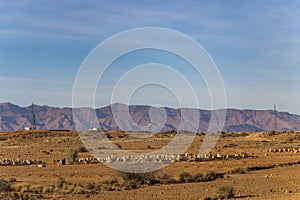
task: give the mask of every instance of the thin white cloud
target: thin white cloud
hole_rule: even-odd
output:
[[[171,28],[184,32],[198,41],[204,43],[218,62],[219,66],[224,73],[224,81],[228,84],[230,95],[229,105],[244,107],[259,104],[260,99],[256,96],[266,94],[262,91],[267,90],[270,97],[260,101],[266,105],[272,98],[276,98],[290,110],[298,105],[293,99],[300,100],[296,93],[299,82],[300,44],[300,37],[299,15],[300,2],[296,1],[287,3],[280,1],[261,1],[247,2],[237,1],[220,3],[186,2],[151,2],[149,7],[137,2],[128,3],[112,1],[75,2],[69,1],[50,1],[42,4],[34,0],[27,1],[5,1],[1,3],[0,12],[0,39],[12,40],[15,38],[39,40],[44,39],[96,41],[100,41],[111,35],[130,28],[145,26],[159,26]],[[13,77],[0,77],[0,81],[5,85],[9,83],[18,87],[28,87],[40,85],[55,90],[61,89],[57,86],[62,84],[61,88],[69,88],[72,83],[54,80],[45,75],[47,80]],[[251,90],[251,98],[241,97],[243,90]],[[272,91],[280,91],[284,95],[272,95]],[[293,87],[294,91],[287,89]],[[8,95],[15,96],[12,92]],[[286,96],[293,97],[289,100]],[[58,96],[57,102],[61,101]],[[47,97],[47,92],[43,93]]]

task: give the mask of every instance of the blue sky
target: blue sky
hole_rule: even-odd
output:
[[[299,23],[300,15],[300,1],[278,1],[280,0],[258,1],[151,1],[60,1],[56,0],[46,1],[29,0],[23,1],[0,1],[0,102],[11,102],[25,107],[33,102],[42,105],[46,104],[61,107],[72,106],[72,90],[77,71],[85,58],[94,47],[107,38],[122,31],[134,28],[147,27],[162,27],[177,30],[193,38],[205,48],[219,68],[225,85],[227,98],[227,107],[259,109],[271,109],[275,102],[279,110],[300,114],[300,78],[300,27]],[[205,83],[194,79],[192,71],[181,61],[175,62],[171,56],[166,55],[160,60],[155,60],[157,52],[143,52],[120,60],[113,65],[107,77],[114,76],[116,80],[133,60],[139,60],[135,64],[144,62],[159,61],[165,61],[172,65],[182,65],[177,67],[191,82],[199,97],[203,99],[198,107],[209,109],[209,97],[205,88]],[[134,94],[131,103],[142,104],[158,104],[173,107],[178,106],[167,92],[161,88],[145,88]],[[115,83],[109,78],[105,78],[99,87],[108,86],[97,94],[96,106],[103,106],[110,103],[109,92]]]

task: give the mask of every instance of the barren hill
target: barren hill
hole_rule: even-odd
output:
[[[161,131],[176,130],[179,128],[180,121],[183,108],[177,109],[165,107],[163,108],[155,108],[150,106],[136,105],[132,105],[128,106],[123,104],[118,104],[119,112],[129,110],[130,116],[134,123],[131,123],[126,117],[122,122],[122,127],[120,128],[114,119],[111,105],[96,109],[96,115],[100,124],[102,129],[107,130],[115,130],[124,129],[127,131],[140,129],[135,125],[144,126],[151,125],[151,116],[160,119],[162,111],[166,116],[166,121],[163,125]],[[249,110],[227,109],[226,112],[226,119],[223,131],[228,132],[236,132],[241,131],[245,132],[258,131],[265,131],[274,129],[275,114],[277,117],[277,129],[282,131],[285,130],[300,130],[300,116],[284,112],[275,112],[271,110]],[[73,119],[71,108],[62,108],[46,106],[41,106],[35,105],[34,109],[36,117],[36,124],[38,129],[64,129],[75,130],[75,125]],[[27,126],[30,126],[32,121],[31,106],[23,107],[9,103],[0,103],[0,131],[13,131],[23,129]],[[196,116],[200,116],[198,131],[206,131],[210,120],[212,111],[206,110],[184,108],[184,112],[189,115],[185,122],[187,124],[195,124],[198,120]],[[94,111],[90,108],[78,108],[76,109],[84,119],[89,120],[89,115],[90,111]],[[83,125],[80,129],[86,129]]]

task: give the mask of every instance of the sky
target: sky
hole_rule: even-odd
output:
[[[81,65],[93,49],[108,38],[121,32],[136,28],[151,27],[158,27],[170,29],[183,33],[197,42],[204,48],[215,64],[220,72],[226,93],[226,107],[244,109],[272,109],[275,103],[279,111],[286,111],[300,115],[300,78],[300,2],[295,0],[287,1],[281,0],[242,1],[238,0],[218,1],[78,1],[40,0],[10,1],[0,0],[0,102],[9,102],[23,106],[27,106],[31,103],[61,107],[71,107],[73,87]],[[159,63],[170,66],[187,80],[200,101],[198,107],[205,109],[210,109],[212,100],[209,91],[216,88],[208,88],[204,77],[199,76],[193,71],[193,67],[183,59],[170,53],[156,50],[145,50],[132,52],[122,56],[112,63],[99,82],[95,94],[95,106],[100,107],[116,102],[134,104],[142,104],[175,107],[181,107],[178,98],[172,89],[155,84],[137,86],[134,91],[129,91],[133,83],[126,82],[118,85],[126,73],[137,66],[149,63]],[[161,73],[155,71],[139,75],[136,79],[147,79]],[[187,91],[186,85],[178,84],[174,86],[181,91]],[[118,97],[112,101],[112,93],[117,84]],[[171,82],[177,79],[168,76],[165,78]],[[86,105],[82,99],[82,106]]]

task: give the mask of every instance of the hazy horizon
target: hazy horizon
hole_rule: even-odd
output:
[[[116,103],[109,104],[99,107],[91,108],[93,107],[88,107],[88,108],[97,109],[110,106],[113,104],[122,104],[128,106],[144,106],[157,107],[157,108],[161,107],[175,109],[185,108],[189,109],[193,109],[206,110],[211,111],[210,109],[190,107],[179,107],[163,106],[159,106],[143,104],[128,104],[120,103],[116,102]],[[37,106],[46,106],[58,108],[68,108],[73,109],[73,107],[65,106],[61,106],[42,104],[35,104],[33,101],[31,104],[25,105],[21,105],[11,102],[0,102],[0,104],[9,103],[25,108],[27,107],[31,107],[32,105],[32,103]],[[236,110],[252,110],[263,111],[274,110],[274,107],[272,108],[259,109],[251,108],[245,108],[229,107],[225,107],[227,108],[213,109],[216,110],[220,110],[224,109],[229,110],[231,109]],[[286,111],[284,110],[277,109],[277,112],[287,112],[291,114],[293,114],[300,115],[300,114]],[[74,107],[77,108],[87,108],[87,107]]]

